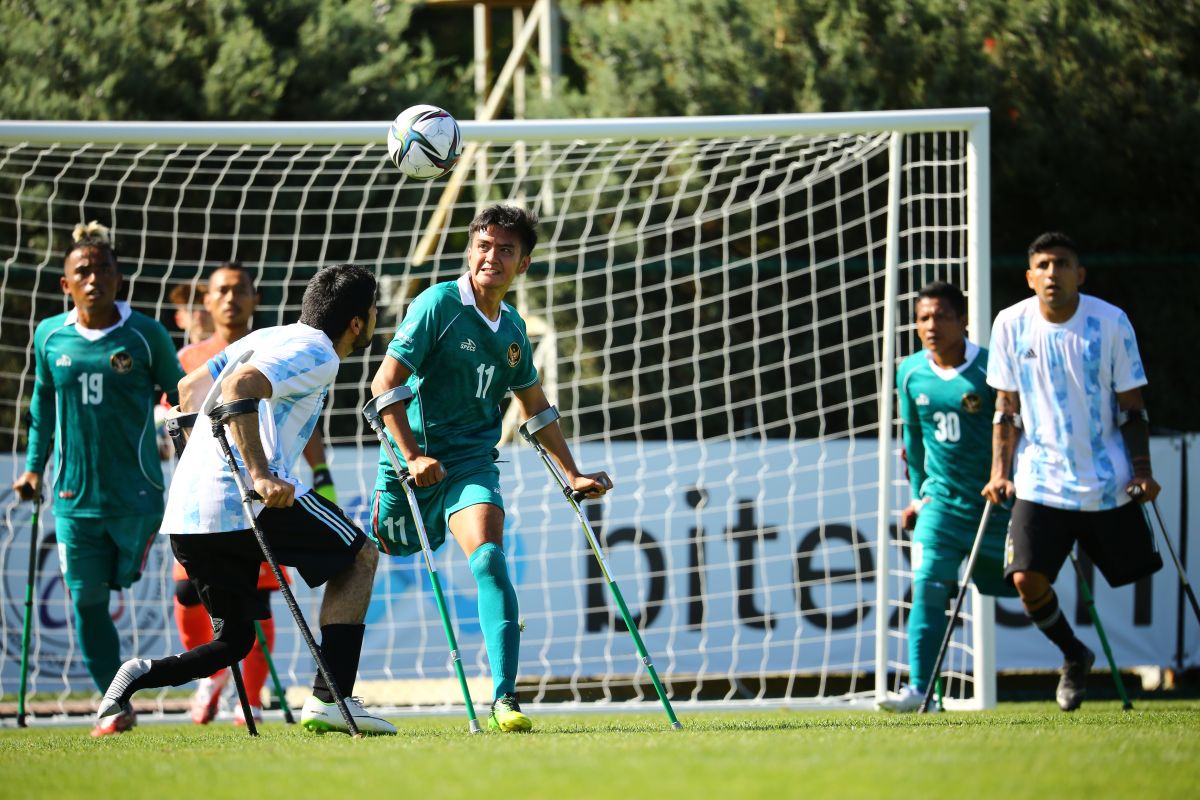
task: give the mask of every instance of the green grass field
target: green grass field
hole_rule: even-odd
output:
[[[451,718],[403,718],[398,736],[354,741],[339,735],[316,736],[294,726],[268,722],[257,741],[228,725],[145,725],[123,736],[93,741],[85,728],[2,729],[0,735],[0,798],[201,798],[233,796],[331,798],[427,795],[439,798],[476,797],[953,797],[957,798],[1088,797],[1195,798],[1200,791],[1200,701],[1141,701],[1136,711],[1122,712],[1117,703],[1095,702],[1068,716],[1049,703],[1005,704],[995,712],[896,717],[880,713],[791,711],[684,714],[685,731],[671,732],[660,715],[537,715],[533,734],[467,736],[463,720]]]

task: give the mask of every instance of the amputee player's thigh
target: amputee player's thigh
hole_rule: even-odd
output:
[[[278,562],[295,568],[310,587],[320,586],[352,565],[358,552],[368,540],[366,536],[340,508],[314,491],[310,491],[296,498],[292,506],[284,508],[266,508],[258,515],[257,522],[267,539]]]
[[[374,490],[372,498],[369,536],[381,552],[394,556],[408,556],[421,550],[420,539],[406,495],[398,482],[389,482],[387,488]],[[447,532],[442,511],[446,479],[432,486],[414,489],[431,549],[436,550],[444,543]]]
[[[162,521],[162,514],[131,515],[108,518],[105,523],[105,529],[109,537],[113,541],[117,554],[113,582],[116,587],[127,588],[140,578],[150,549],[153,545]]]
[[[1085,514],[1085,527],[1079,533],[1080,545],[1111,586],[1122,586],[1151,575],[1164,565],[1144,512],[1139,504],[1132,502],[1118,508]]]

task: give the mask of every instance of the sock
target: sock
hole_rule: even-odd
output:
[[[1065,616],[1061,611],[1056,593],[1049,588],[1050,601],[1033,611],[1025,607],[1025,613],[1039,630],[1058,647],[1066,660],[1077,660],[1082,657],[1086,647],[1075,635]]]
[[[84,665],[101,693],[106,690],[121,665],[118,634],[110,615],[107,591],[103,602],[74,606],[76,630]]]
[[[251,622],[225,623],[221,634],[207,643],[181,654],[151,661],[150,671],[130,683],[121,699],[127,701],[137,690],[167,686],[179,686],[217,672],[246,657],[251,648],[255,635]]]
[[[923,693],[928,687],[935,664],[937,653],[949,622],[946,612],[946,606],[951,590],[944,582],[921,578],[915,578],[912,589],[912,607],[908,621],[908,646],[911,686],[918,692]]]
[[[321,627],[322,640],[320,646],[331,675],[343,697],[351,697],[355,684],[365,628],[364,624],[332,624]],[[313,685],[313,694],[324,703],[334,703],[334,697],[318,668]]]
[[[186,652],[193,650],[213,640],[212,621],[203,605],[182,605],[176,597],[174,605],[174,615],[181,642]],[[222,670],[217,670],[211,677],[215,677]]]
[[[494,684],[494,697],[498,698],[505,694],[515,694],[515,685],[519,654],[520,638],[517,597],[509,577],[503,551],[493,543],[485,543],[473,552],[469,560],[470,567],[478,585],[478,613]]]
[[[255,642],[250,652],[242,664],[242,673],[247,695],[252,706],[261,707],[262,701],[262,691],[265,685],[269,672],[266,659],[261,644],[256,637]],[[260,621],[269,650],[273,648],[275,628],[273,618]]]

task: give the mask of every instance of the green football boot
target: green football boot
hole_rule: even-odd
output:
[[[532,728],[533,724],[530,718],[522,713],[514,694],[505,694],[495,700],[492,705],[488,723],[489,729],[498,730],[504,732],[523,732],[528,731]]]

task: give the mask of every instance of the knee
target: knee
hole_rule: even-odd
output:
[[[175,598],[181,606],[188,607],[192,607],[200,604],[201,600],[194,584],[189,580],[175,580],[174,593]]]
[[[1045,594],[1049,584],[1046,578],[1039,573],[1026,571],[1012,572],[1012,583],[1024,603],[1028,606],[1034,604],[1041,596]]]
[[[507,569],[503,550],[493,542],[485,542],[472,553],[469,559],[470,567],[477,580],[490,579],[499,579],[503,576],[507,577]]]
[[[109,600],[110,588],[107,583],[98,583],[89,582],[69,585],[72,604],[78,610],[89,609],[99,606],[103,606],[107,612]]]
[[[227,646],[233,656],[233,662],[242,660],[248,655],[256,640],[256,636],[253,621],[238,621],[214,620],[215,635],[213,640],[218,640]]]

